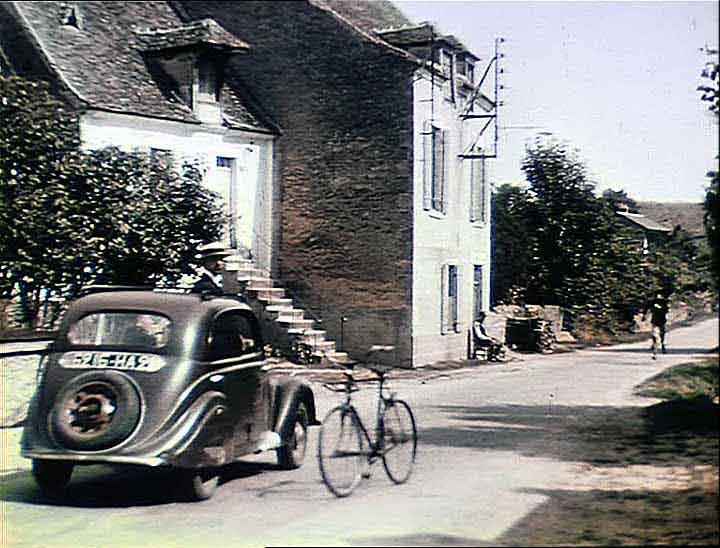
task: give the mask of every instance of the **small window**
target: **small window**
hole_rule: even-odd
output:
[[[83,30],[84,27],[83,22],[83,16],[78,5],[64,3],[60,5],[60,21],[61,25],[73,27],[79,30]]]
[[[468,62],[466,66],[466,70],[465,74],[467,78],[471,83],[474,82],[474,64]]]
[[[455,265],[444,265],[442,269],[442,288],[441,317],[441,333],[446,334],[452,331],[459,332],[459,294],[458,267]]]
[[[141,347],[152,349],[158,349],[164,347],[169,339],[171,322],[167,317],[153,314],[118,312],[105,312],[86,315],[72,326],[68,332],[68,341],[73,345],[102,346],[118,346]]]
[[[258,351],[258,339],[255,325],[248,317],[240,313],[225,313],[216,320],[208,340],[210,360],[214,361],[235,358]]]
[[[228,157],[223,157],[220,156],[216,157],[216,167],[221,168],[232,169],[233,159]]]
[[[198,63],[198,91],[201,98],[207,100],[218,101],[218,84],[217,67],[215,63],[208,59],[201,59]]]
[[[479,317],[479,313],[483,311],[483,269],[482,265],[473,265],[473,320]]]
[[[166,149],[150,147],[150,155],[153,157],[171,156],[172,152],[170,149]]]

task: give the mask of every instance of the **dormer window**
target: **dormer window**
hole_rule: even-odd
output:
[[[201,122],[220,126],[223,120],[220,99],[225,64],[231,56],[247,51],[249,47],[246,43],[229,33],[212,19],[204,19],[181,26],[165,29],[152,28],[135,30],[139,45],[145,55],[154,77],[168,97],[178,99],[191,108],[195,117]]]
[[[216,102],[219,100],[218,71],[217,63],[206,57],[199,59],[197,68],[198,80],[198,98],[203,101],[212,101]]]
[[[79,30],[83,30],[83,17],[79,7],[75,4],[68,4],[64,3],[60,5],[60,25],[73,27]]]

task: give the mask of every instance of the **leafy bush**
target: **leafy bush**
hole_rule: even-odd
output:
[[[202,186],[200,167],[189,162],[177,167],[169,157],[155,157],[139,152],[124,152],[116,148],[88,151],[80,150],[78,117],[50,94],[47,84],[14,77],[0,78],[0,272],[0,295],[7,300],[19,294],[27,322],[32,323],[42,301],[52,296],[72,298],[83,285],[91,283],[138,284],[171,283],[190,271],[193,252],[198,243],[218,239],[222,230],[222,209],[217,196]]]

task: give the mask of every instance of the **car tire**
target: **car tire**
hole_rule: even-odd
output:
[[[182,471],[182,485],[184,489],[184,494],[187,499],[191,501],[201,501],[209,499],[214,495],[219,484],[220,475],[218,470],[212,469],[193,469]]]
[[[296,469],[300,467],[304,460],[307,449],[308,411],[305,403],[300,403],[296,411],[289,439],[286,444],[276,450],[278,463],[283,469]]]
[[[74,467],[73,463],[69,462],[54,460],[32,459],[32,474],[38,486],[45,495],[58,496],[62,494],[69,483]]]
[[[124,374],[112,371],[94,371],[79,376],[66,383],[57,394],[49,418],[49,429],[56,441],[68,449],[86,451],[96,451],[110,448],[122,442],[133,432],[139,421],[141,411],[140,398],[131,380]]]

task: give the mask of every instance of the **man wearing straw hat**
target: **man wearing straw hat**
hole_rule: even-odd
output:
[[[232,255],[232,252],[228,251],[221,242],[215,242],[198,246],[198,260],[201,265],[199,270],[200,278],[193,286],[192,292],[210,292],[219,294],[223,294],[223,277],[222,273],[225,265],[223,259],[228,256]]]

